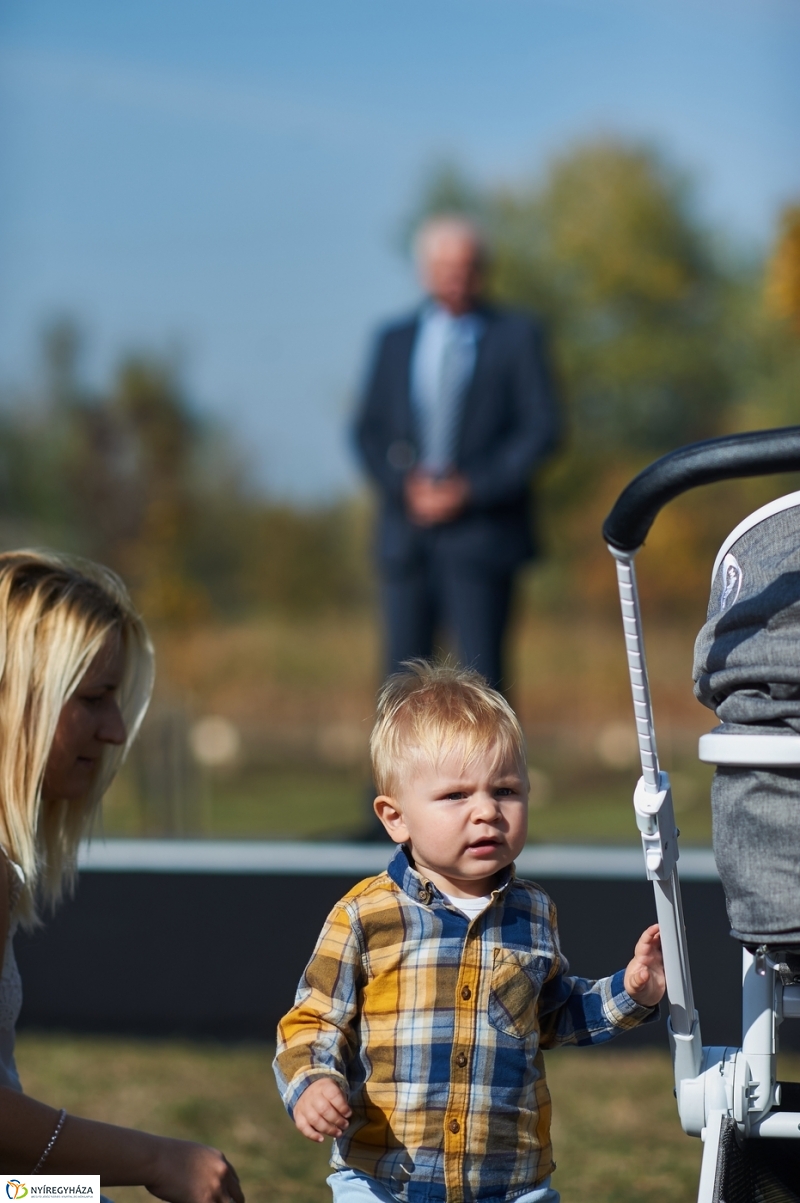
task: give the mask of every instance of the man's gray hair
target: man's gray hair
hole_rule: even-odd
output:
[[[427,219],[416,229],[413,241],[414,256],[417,263],[422,264],[426,256],[440,238],[454,236],[471,240],[475,247],[476,259],[479,266],[485,265],[489,256],[489,245],[485,232],[476,221],[460,213],[441,213]]]

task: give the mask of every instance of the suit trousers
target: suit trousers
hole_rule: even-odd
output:
[[[394,673],[404,661],[415,657],[430,658],[442,633],[463,666],[477,669],[495,689],[507,686],[503,670],[503,645],[512,602],[514,575],[511,571],[468,564],[450,564],[437,553],[435,540],[413,564],[384,573],[382,590],[386,631],[387,670]]]

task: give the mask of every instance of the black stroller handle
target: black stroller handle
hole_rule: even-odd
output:
[[[603,536],[607,544],[617,551],[632,554],[641,547],[657,515],[666,503],[692,488],[732,478],[764,475],[800,470],[800,425],[781,428],[753,431],[699,442],[681,447],[652,463],[630,482],[620,495],[603,526]]]

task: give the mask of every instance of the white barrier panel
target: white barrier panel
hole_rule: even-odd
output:
[[[384,871],[393,851],[389,843],[360,843],[285,841],[97,839],[81,847],[79,858],[80,871],[239,874],[290,874],[367,876]],[[556,878],[645,880],[641,848],[555,845],[528,845],[516,860],[518,875],[525,878]],[[711,849],[691,848],[681,850],[679,866],[682,881],[718,881]]]

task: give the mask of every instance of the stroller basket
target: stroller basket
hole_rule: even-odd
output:
[[[792,1140],[761,1141],[757,1140],[741,1141],[735,1121],[726,1117],[722,1122],[719,1141],[714,1189],[712,1203],[789,1203],[800,1203],[798,1184],[800,1180],[800,1142]]]

